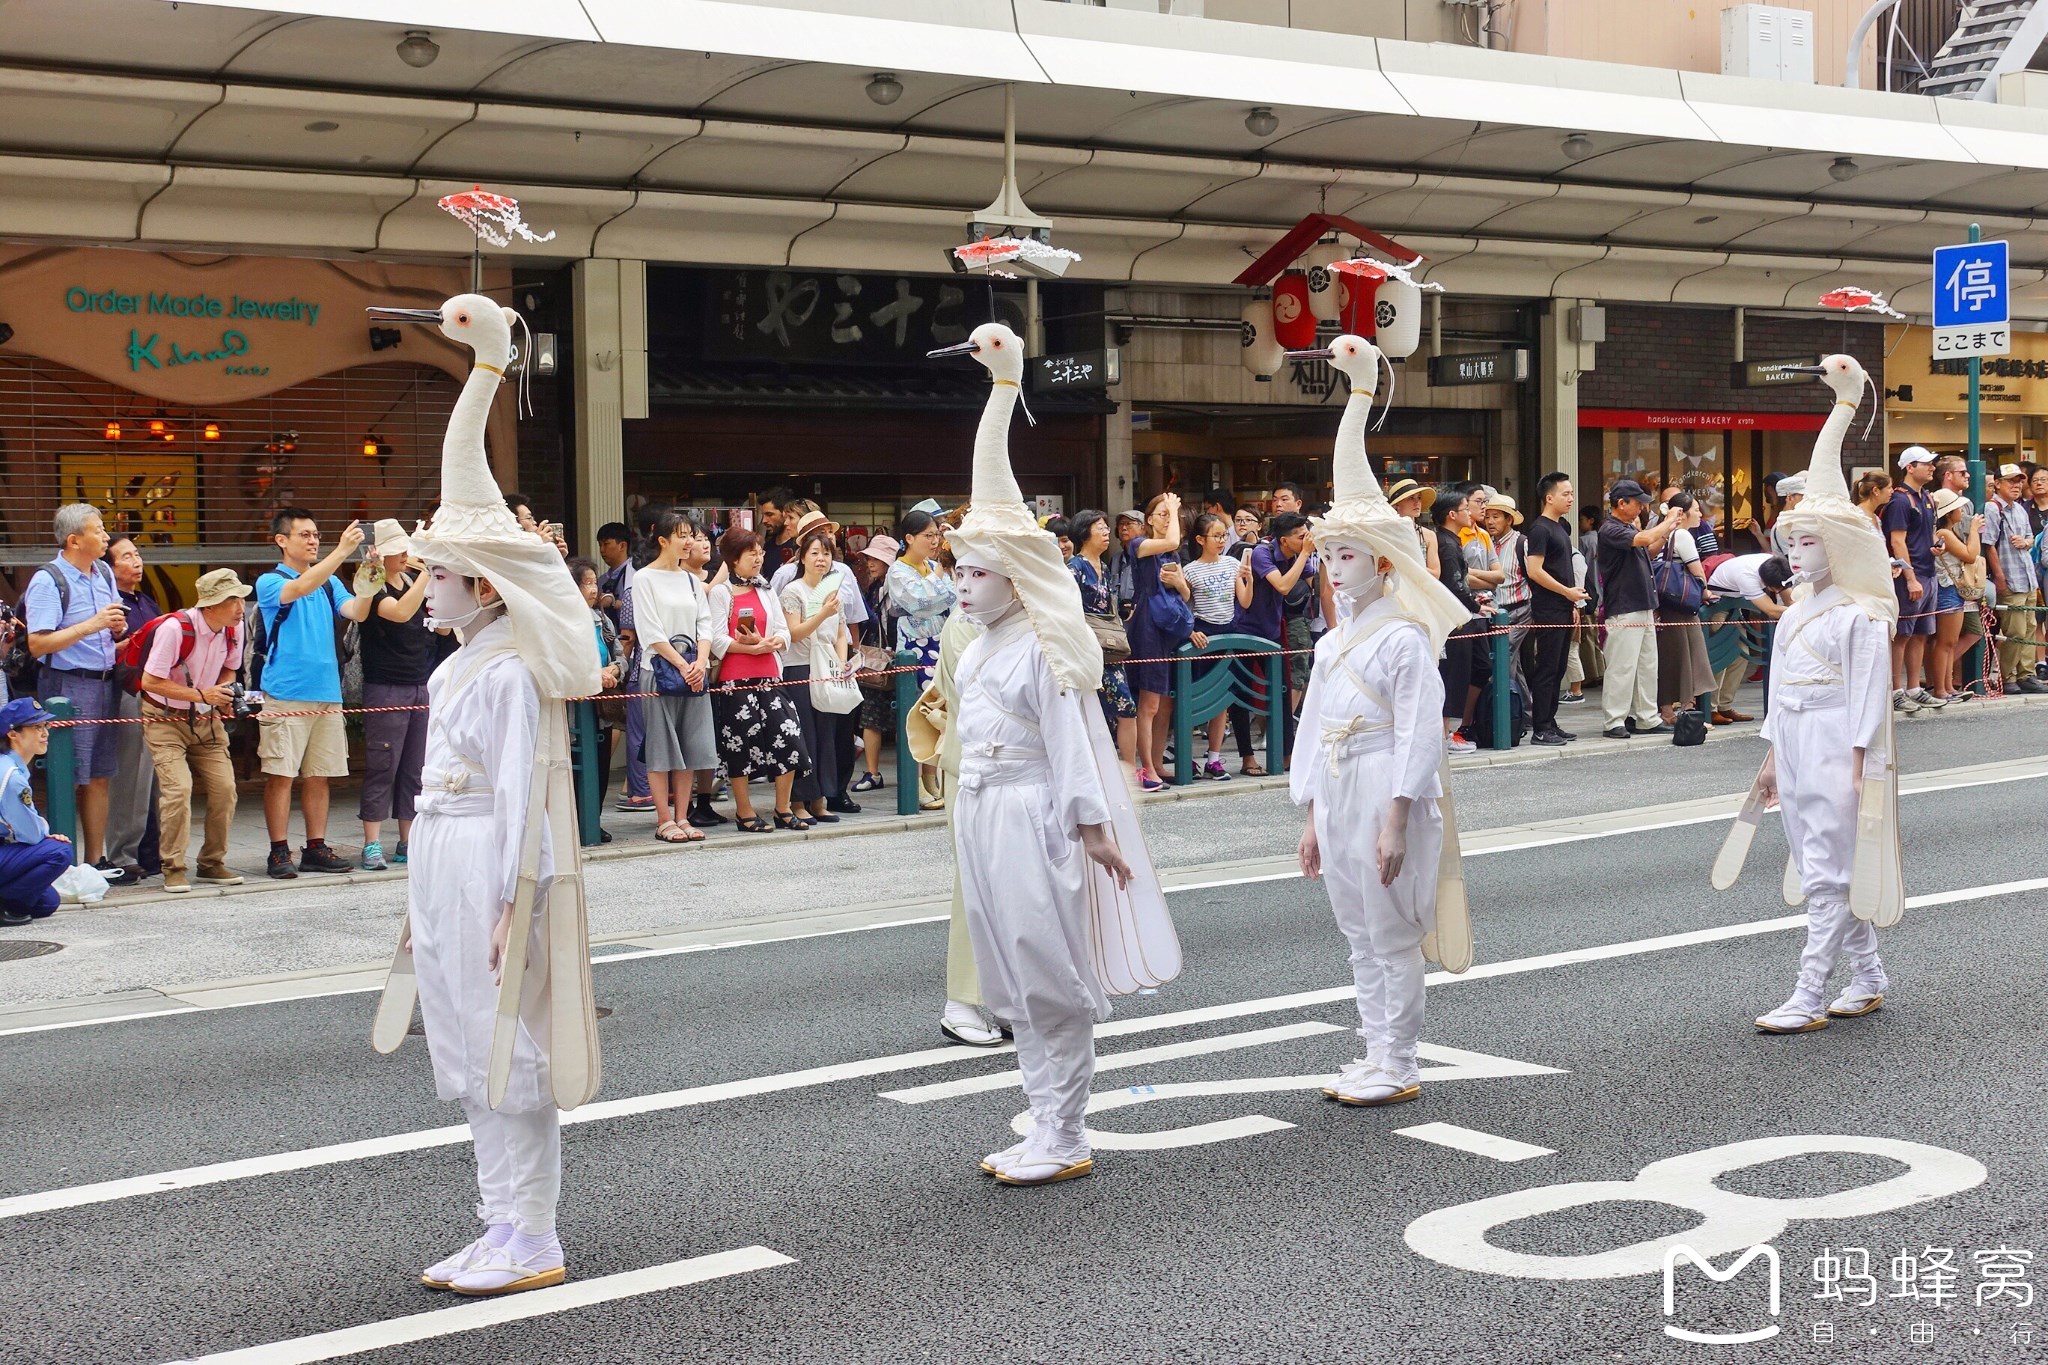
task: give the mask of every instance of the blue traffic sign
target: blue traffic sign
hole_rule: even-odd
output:
[[[1934,324],[1936,328],[2006,326],[2011,318],[2007,242],[1987,241],[1935,248],[1933,264]]]

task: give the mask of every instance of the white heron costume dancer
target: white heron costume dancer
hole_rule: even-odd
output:
[[[1426,568],[1412,522],[1393,511],[1371,469],[1363,440],[1381,360],[1372,343],[1346,334],[1327,350],[1295,353],[1293,358],[1326,359],[1351,381],[1333,457],[1334,505],[1310,529],[1345,619],[1320,639],[1298,726],[1290,772],[1290,794],[1309,813],[1300,851],[1304,875],[1324,877],[1335,917],[1349,944],[1366,1055],[1325,1086],[1324,1095],[1350,1105],[1383,1105],[1419,1096],[1417,1052],[1423,1015],[1425,957],[1459,973],[1471,966],[1473,951],[1454,816],[1443,776],[1442,682],[1437,663],[1446,635],[1469,620],[1470,613]]]
[[[461,1102],[473,1134],[484,1235],[421,1275],[428,1287],[486,1296],[561,1283],[567,1271],[553,1221],[561,1184],[559,1111],[586,1101],[600,1083],[583,896],[568,777],[565,699],[597,691],[598,663],[587,609],[553,546],[519,528],[489,470],[484,443],[485,422],[510,360],[513,312],[480,295],[460,295],[436,310],[372,309],[375,321],[430,322],[475,352],[475,364],[451,415],[443,450],[441,499],[432,524],[411,537],[431,576],[427,596],[430,622],[457,630],[465,643],[430,678],[428,745],[412,843],[407,928],[378,1012],[372,1040],[385,1053],[402,1043],[417,997],[440,1098]]]
[[[966,342],[931,354],[970,354],[992,372],[993,386],[976,438],[970,510],[952,536],[962,609],[986,627],[962,654],[955,679],[961,776],[952,814],[963,901],[983,995],[993,1014],[1011,1025],[1033,1124],[1023,1142],[987,1158],[982,1168],[1006,1184],[1035,1185],[1088,1175],[1093,1165],[1083,1120],[1094,1068],[1093,1025],[1110,1014],[1109,996],[1159,985],[1180,971],[1179,947],[1096,696],[1102,655],[1054,538],[1036,525],[1009,462],[1007,432],[1025,362],[1018,335],[1000,324],[984,324]]]
[[[1798,598],[1776,623],[1767,718],[1761,732],[1772,748],[1714,870],[1714,885],[1722,890],[1733,883],[1762,808],[1777,799],[1792,856],[1786,886],[1788,902],[1808,901],[1808,935],[1794,992],[1781,1006],[1756,1020],[1757,1029],[1772,1033],[1808,1032],[1826,1027],[1830,1018],[1858,1018],[1880,1008],[1888,983],[1876,949],[1876,928],[1896,923],[1904,911],[1904,892],[1897,815],[1897,770],[1892,728],[1889,639],[1898,615],[1886,546],[1877,530],[1851,499],[1840,464],[1843,441],[1868,381],[1857,360],[1835,354],[1804,370],[1822,376],[1836,402],[1815,444],[1804,500],[1777,523],[1799,582]],[[1853,969],[1852,982],[1832,1003],[1822,1005],[1828,976],[1845,953]]]

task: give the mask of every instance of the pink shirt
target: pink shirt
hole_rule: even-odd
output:
[[[214,685],[226,668],[240,669],[243,651],[243,629],[240,623],[231,624],[225,631],[214,631],[207,625],[201,608],[192,608],[176,614],[191,621],[195,627],[193,646],[181,664],[178,655],[183,645],[184,631],[176,620],[167,621],[153,632],[144,669],[146,674],[203,690]],[[191,709],[194,704],[157,696],[152,699],[170,709]],[[195,705],[201,715],[214,709],[203,702]]]

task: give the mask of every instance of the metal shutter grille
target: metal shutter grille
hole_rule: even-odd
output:
[[[59,364],[28,357],[0,357],[0,567],[46,563],[53,551],[51,516],[61,503],[86,500],[101,508],[111,532],[133,534],[154,564],[267,564],[275,560],[267,519],[277,506],[300,504],[314,512],[328,541],[350,519],[396,518],[410,528],[437,491],[440,444],[460,385],[438,369],[403,363],[360,366],[241,403],[202,408],[161,404]],[[375,439],[381,453],[366,456],[364,442]],[[119,439],[109,438],[109,423],[119,423]]]

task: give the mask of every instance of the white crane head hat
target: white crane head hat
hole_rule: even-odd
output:
[[[409,539],[424,564],[489,580],[506,604],[516,648],[533,673],[541,696],[548,698],[588,697],[599,689],[599,668],[589,612],[555,545],[519,528],[490,469],[484,437],[491,403],[513,357],[512,336],[519,314],[479,294],[450,297],[439,309],[372,308],[372,321],[430,324],[474,352],[476,364],[444,435],[440,500],[431,525],[418,528]]]
[[[1332,468],[1334,501],[1327,515],[1310,519],[1310,534],[1319,549],[1337,541],[1352,545],[1394,565],[1389,592],[1397,598],[1402,612],[1422,626],[1434,651],[1440,651],[1448,634],[1471,620],[1471,612],[1428,571],[1414,522],[1396,513],[1372,470],[1364,439],[1367,415],[1373,404],[1383,355],[1369,340],[1341,334],[1325,349],[1288,353],[1291,360],[1326,360],[1351,382],[1351,394],[1335,442]]]
[[[1896,622],[1899,609],[1891,578],[1889,549],[1869,517],[1852,501],[1841,463],[1842,443],[1870,380],[1856,358],[1837,353],[1812,366],[1795,367],[1801,372],[1818,375],[1833,393],[1835,404],[1816,441],[1800,504],[1782,513],[1777,524],[1787,536],[1801,532],[1817,536],[1826,548],[1833,582],[1875,621]]]
[[[961,524],[949,536],[956,562],[1000,574],[1010,581],[1032,625],[1056,680],[1062,687],[1093,691],[1100,686],[1103,664],[1101,648],[1085,618],[1076,582],[1060,557],[1057,539],[1040,527],[1024,500],[1009,457],[1008,430],[1025,365],[1024,344],[1014,331],[999,322],[979,325],[965,342],[929,352],[932,357],[968,355],[990,371],[994,388],[979,424],[974,450],[970,504]]]

